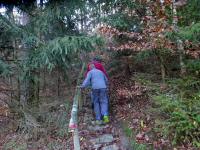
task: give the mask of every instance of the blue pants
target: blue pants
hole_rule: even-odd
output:
[[[93,95],[92,91],[91,90],[90,94],[91,99],[92,111],[94,108]]]
[[[108,115],[108,101],[107,90],[105,89],[93,89],[92,92],[92,97],[94,105],[94,109],[96,117],[96,120],[101,120],[102,118],[102,116]]]

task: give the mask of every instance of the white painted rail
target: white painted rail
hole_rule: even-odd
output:
[[[69,131],[72,132],[74,146],[74,150],[80,150],[80,142],[78,132],[78,108],[80,100],[78,100],[82,97],[80,96],[81,94],[81,89],[76,87],[74,98],[73,100],[73,104],[71,112],[71,116],[69,124]],[[77,85],[80,85],[81,78],[83,75],[84,70],[85,66],[85,63],[83,63],[82,68],[77,81]]]

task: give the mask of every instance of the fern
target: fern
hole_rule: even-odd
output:
[[[146,59],[151,58],[149,57],[155,56],[155,53],[152,51],[141,51],[143,52],[139,52],[136,56],[136,60],[137,62],[141,62]]]
[[[190,100],[188,99],[184,100],[184,101],[175,96],[161,95],[154,97],[155,102],[157,105],[156,109],[159,109],[160,113],[164,116],[165,120],[161,120],[163,121],[157,123],[161,129],[160,131],[165,135],[167,135],[173,139],[173,144],[190,142],[197,146],[197,144],[195,144],[195,141],[198,141],[200,133],[198,129],[199,129],[200,125],[200,114],[199,116],[200,111],[199,108],[200,104],[199,100],[192,99]]]
[[[186,65],[187,70],[191,73],[199,75],[200,71],[199,73],[200,67],[200,61],[198,60],[187,60]]]
[[[200,40],[200,23],[195,23],[197,24],[194,24],[188,27],[182,27],[179,33],[179,35],[182,39],[187,40],[188,40],[198,43]]]

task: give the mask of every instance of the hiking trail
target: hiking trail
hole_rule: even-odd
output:
[[[110,119],[110,123],[109,123],[105,125],[93,125],[92,123],[95,119],[93,110],[92,110],[90,98],[88,95],[86,98],[85,104],[84,104],[82,109],[79,113],[78,115],[79,117],[79,133],[80,145],[81,149],[88,150],[128,150],[128,141],[119,128],[119,126],[115,125],[118,123],[114,121],[114,118],[112,114],[111,113]]]

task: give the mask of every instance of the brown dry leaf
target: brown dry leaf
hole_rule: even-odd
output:
[[[145,135],[143,131],[142,133],[138,133],[136,136],[136,140],[144,140],[145,139]]]

